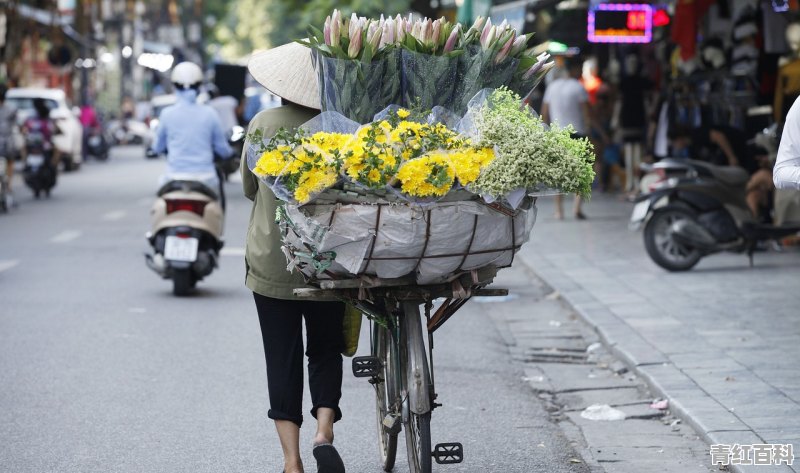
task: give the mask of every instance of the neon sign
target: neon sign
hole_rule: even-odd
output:
[[[595,43],[648,43],[652,41],[653,16],[653,7],[648,4],[610,4],[606,3],[593,6],[588,13],[588,41]]]

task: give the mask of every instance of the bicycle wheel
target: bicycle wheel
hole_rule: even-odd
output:
[[[426,351],[422,335],[422,327],[420,319],[419,306],[413,303],[405,303],[402,325],[404,327],[405,369],[406,384],[405,407],[407,414],[404,418],[404,425],[409,468],[411,473],[430,473],[432,468],[432,456],[430,426],[431,417],[430,406],[430,399],[423,399],[429,395],[431,383]],[[412,389],[417,389],[421,394],[423,403],[428,406],[423,412],[414,412],[411,406],[413,396],[408,393]]]
[[[379,358],[383,367],[380,380],[374,384],[376,391],[376,406],[379,450],[384,471],[389,472],[393,469],[396,457],[398,436],[398,431],[390,432],[383,423],[394,407],[395,413],[399,402],[399,391],[397,385],[396,362],[395,345],[392,335],[388,329],[378,324],[373,325],[373,334],[372,355]]]

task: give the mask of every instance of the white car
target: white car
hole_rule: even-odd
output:
[[[6,102],[17,109],[17,118],[20,125],[34,114],[33,100],[37,98],[44,99],[50,110],[50,116],[57,124],[61,132],[54,137],[54,143],[61,153],[61,160],[67,170],[77,169],[82,161],[83,128],[75,112],[70,106],[63,90],[57,89],[33,88],[12,88],[7,92]]]

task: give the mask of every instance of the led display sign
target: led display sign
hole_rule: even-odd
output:
[[[648,4],[610,4],[606,3],[593,6],[588,13],[588,41],[595,43],[649,43],[652,39],[653,17],[654,12],[652,6]]]

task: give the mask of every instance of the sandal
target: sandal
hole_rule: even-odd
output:
[[[341,458],[335,448],[332,444],[321,444],[313,447],[313,455],[317,462],[318,469],[317,473],[345,473],[345,468]]]

